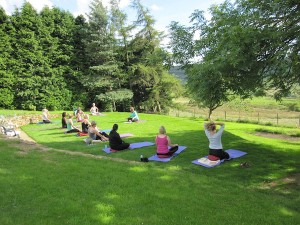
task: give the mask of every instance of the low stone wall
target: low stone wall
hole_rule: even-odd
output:
[[[36,115],[25,115],[21,116],[5,117],[3,119],[2,118],[0,123],[4,125],[12,125],[16,128],[18,128],[25,125],[32,124],[30,123],[34,124],[40,121],[42,121],[42,116],[40,115],[34,114]],[[50,120],[56,118],[57,118],[61,115],[53,114],[55,115],[50,115],[49,118]]]

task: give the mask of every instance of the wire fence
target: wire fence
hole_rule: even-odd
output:
[[[255,111],[249,112],[241,112],[231,111],[219,110],[213,112],[212,117],[211,115],[212,120],[231,121],[249,123],[268,125],[279,126],[292,127],[296,127],[300,128],[300,112],[275,112],[271,110],[264,110],[253,112]],[[196,110],[197,109],[191,110],[184,110],[174,109],[169,112],[169,116],[184,117],[189,117],[202,118],[206,119],[208,116],[207,110],[202,109]]]

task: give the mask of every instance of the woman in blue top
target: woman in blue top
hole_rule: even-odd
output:
[[[135,122],[139,121],[139,118],[137,113],[134,109],[134,107],[130,107],[130,111],[131,113],[129,119],[128,117],[128,122]]]
[[[225,124],[223,123],[219,123],[211,122],[209,123],[205,123],[204,125],[205,133],[209,141],[209,155],[212,155],[220,158],[220,160],[225,159],[229,159],[229,155],[227,152],[223,151],[223,147],[222,144],[221,139],[225,126]],[[219,130],[217,132],[216,126],[219,125],[221,126]]]

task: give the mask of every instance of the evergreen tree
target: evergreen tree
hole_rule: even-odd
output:
[[[68,90],[66,90],[62,70],[58,69],[53,69],[53,65],[56,59],[53,60],[53,54],[57,48],[55,40],[50,35],[51,28],[47,27],[48,24],[43,25],[41,18],[33,8],[30,3],[26,2],[19,11],[18,8],[12,16],[12,22],[16,31],[13,37],[13,45],[14,51],[12,55],[17,62],[13,65],[13,71],[14,75],[18,81],[14,86],[15,94],[15,103],[19,109],[39,110],[43,107],[47,107],[50,109],[54,109],[65,108],[70,100],[70,94]]]
[[[115,91],[122,88],[124,81],[124,74],[120,67],[120,63],[117,59],[116,49],[115,28],[112,24],[108,10],[103,5],[101,0],[93,0],[90,6],[91,11],[89,17],[88,37],[86,42],[87,56],[90,67],[89,73],[85,80],[85,85],[89,87],[89,92],[93,101],[96,97],[103,102],[106,102],[108,108],[113,107],[116,111],[116,99],[112,99],[111,96],[116,96]],[[125,100],[131,93],[124,94],[124,98]],[[120,94],[126,92],[124,89]],[[106,91],[110,94],[105,95]],[[103,93],[107,98],[103,97]]]
[[[15,81],[15,77],[14,77],[11,69],[11,65],[13,61],[13,59],[11,56],[13,50],[11,46],[11,40],[10,36],[13,32],[13,29],[10,22],[10,19],[6,14],[3,8],[0,7],[0,53],[1,51],[0,58],[0,90],[1,88],[0,95],[0,107],[7,108],[14,108],[13,104],[14,94],[13,88],[12,88]]]
[[[154,26],[155,21],[150,14],[148,9],[143,6],[139,0],[133,0],[133,6],[137,11],[136,27],[141,27],[130,42],[128,46],[130,48],[129,63],[128,65],[130,73],[130,81],[129,85],[134,94],[134,104],[147,111],[166,111],[171,104],[174,97],[173,93],[179,93],[180,87],[179,81],[172,79],[165,69],[163,65],[165,57],[164,51],[159,46],[163,34],[155,29]],[[173,85],[173,88],[167,89],[165,88]],[[171,94],[166,95],[166,91]]]

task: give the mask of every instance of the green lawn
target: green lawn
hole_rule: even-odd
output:
[[[57,120],[55,124],[29,125],[22,127],[28,134],[39,143],[53,149],[49,151],[42,151],[33,146],[22,145],[17,141],[6,141],[0,138],[0,224],[26,224],[30,225],[53,224],[98,224],[129,225],[142,224],[157,225],[208,224],[299,224],[300,218],[299,207],[300,203],[299,186],[294,179],[299,179],[300,143],[255,136],[255,130],[265,128],[264,126],[249,124],[227,123],[223,139],[224,149],[237,149],[248,152],[247,156],[229,161],[210,169],[192,164],[191,161],[206,155],[208,143],[203,130],[203,120],[155,115],[139,114],[145,122],[128,124],[122,123],[129,113],[108,113],[103,117],[92,117],[102,129],[111,128],[114,123],[119,123],[119,133],[133,133],[134,137],[126,138],[127,142],[153,141],[160,125],[164,125],[173,142],[188,147],[185,151],[167,163],[150,162],[146,163],[138,163],[141,154],[149,157],[155,153],[155,147],[150,147],[109,154],[102,152],[103,143],[88,146],[81,140],[85,137],[77,137],[73,134],[65,134]],[[109,158],[96,158],[62,153],[55,149],[60,149],[91,154],[97,156],[105,156]],[[241,161],[251,163],[251,168],[240,168]],[[299,132],[297,129],[291,129],[285,133]],[[110,158],[119,158],[123,161],[109,160]]]

